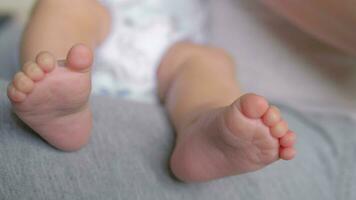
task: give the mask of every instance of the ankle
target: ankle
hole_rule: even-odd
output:
[[[212,67],[213,68],[219,68],[219,70],[222,70],[222,66],[234,66],[234,62],[233,59],[229,53],[222,49],[208,46],[199,45],[188,42],[179,42],[172,46],[167,52],[163,58],[159,66],[157,73],[158,81],[159,96],[163,102],[167,95],[167,93],[175,78],[182,69],[186,66],[190,67],[195,66],[206,68]],[[232,67],[228,67],[227,69],[231,74],[235,74],[235,69]],[[202,62],[202,65],[194,65],[188,64],[191,62]]]

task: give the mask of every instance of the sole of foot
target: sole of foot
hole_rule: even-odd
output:
[[[60,66],[54,56],[48,52],[42,52],[38,54],[35,61],[30,61],[24,64],[19,72],[15,74],[12,82],[8,87],[8,96],[13,105],[13,109],[19,118],[50,144],[61,150],[68,151],[74,151],[78,150],[88,142],[92,125],[92,116],[88,101],[91,88],[91,67],[93,60],[93,55],[91,50],[83,44],[77,44],[70,49],[65,62],[65,66]]]
[[[241,174],[258,170],[280,159],[287,160],[293,159],[296,153],[294,146],[296,139],[296,134],[289,130],[287,122],[281,118],[281,114],[278,108],[270,105],[263,97],[253,94],[246,94],[241,97],[232,104],[228,106],[212,110],[202,113],[189,124],[177,132],[177,140],[175,149],[171,158],[171,169],[178,179],[187,182],[196,182],[207,181],[228,176]]]

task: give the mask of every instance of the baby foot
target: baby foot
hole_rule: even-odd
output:
[[[93,56],[90,49],[83,45],[75,45],[68,53],[65,67],[59,65],[53,55],[47,52],[43,52],[37,55],[36,62],[28,62],[22,67],[21,71],[17,73],[8,88],[8,96],[12,103],[14,112],[30,127],[49,143],[59,149],[66,151],[73,151],[79,149],[88,142],[89,137],[92,124],[92,117],[88,102],[91,87],[90,68],[92,64]]]
[[[295,150],[293,146],[296,138],[295,134],[288,129],[288,124],[281,118],[279,110],[273,106],[269,106],[267,101],[263,98],[259,96],[251,94],[247,94],[235,101],[232,105],[201,114],[197,119],[183,128],[179,131],[176,146],[171,159],[171,168],[174,174],[180,179],[187,182],[196,181],[204,181],[232,175],[236,175],[253,171],[260,169],[279,159],[290,160],[295,156]]]

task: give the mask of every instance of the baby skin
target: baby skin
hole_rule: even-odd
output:
[[[35,62],[30,61],[24,64],[20,72],[16,73],[12,82],[8,88],[8,95],[13,105],[13,109],[20,119],[28,125],[44,139],[59,149],[67,151],[74,151],[79,149],[88,142],[90,130],[92,126],[92,118],[88,100],[91,86],[90,69],[93,57],[89,49],[82,45],[77,45],[70,50],[67,57],[65,67],[59,66],[53,55],[47,52],[43,52],[37,55]]]
[[[170,164],[172,171],[178,179],[187,182],[202,182],[233,175],[237,175],[258,170],[280,159],[287,160],[293,159],[296,153],[294,146],[296,138],[295,133],[289,130],[287,122],[282,119],[279,109],[269,104],[263,97],[253,94],[241,94],[235,76],[235,66],[230,56],[221,49],[181,42],[174,45],[168,50],[162,60],[157,72],[159,95],[168,113],[176,132],[176,143]],[[99,39],[94,34],[81,44],[75,44],[68,50],[64,51],[57,43],[34,56],[30,51],[23,50],[31,56],[23,56],[29,59],[15,76],[8,88],[8,96],[18,117],[50,144],[63,151],[74,151],[80,149],[88,142],[92,125],[92,115],[88,101],[91,87],[91,68],[93,57],[91,44]],[[27,31],[24,41],[33,39],[38,36]],[[70,44],[77,39],[74,33],[72,38],[64,40],[61,44]],[[65,62],[58,62],[56,56],[62,56],[65,51],[67,56]],[[43,19],[34,17],[32,24]],[[57,30],[73,30],[66,27],[61,27]],[[52,41],[54,33],[48,36],[48,41]],[[96,6],[89,5],[87,11]],[[45,35],[40,41],[47,41]],[[24,50],[32,45],[24,45]],[[73,9],[77,6],[71,6],[67,9]],[[64,4],[57,1],[52,1],[58,4]],[[37,10],[41,10],[41,6],[37,6]],[[68,20],[69,23],[76,20]],[[61,34],[55,37],[61,38]],[[83,34],[79,39],[83,40]],[[38,49],[44,48],[40,45]]]

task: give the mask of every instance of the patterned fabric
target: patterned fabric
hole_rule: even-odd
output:
[[[99,95],[119,96],[137,100],[150,101],[155,100],[156,70],[161,58],[167,48],[174,43],[181,40],[188,40],[200,43],[204,43],[206,39],[207,28],[206,24],[207,20],[207,15],[208,1],[202,0],[102,0],[102,3],[108,7],[112,16],[112,29],[111,33],[107,39],[97,52],[96,60],[93,77],[93,93]]]

